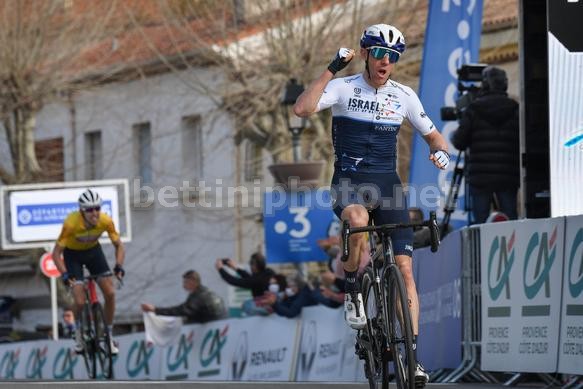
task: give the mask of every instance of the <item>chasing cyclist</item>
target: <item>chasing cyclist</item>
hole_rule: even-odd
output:
[[[72,287],[73,296],[75,304],[77,323],[76,327],[80,328],[79,318],[85,302],[85,296],[83,288],[83,264],[89,270],[90,274],[100,276],[97,280],[105,300],[105,318],[111,335],[115,308],[115,291],[112,279],[112,274],[98,240],[105,230],[108,234],[110,239],[115,248],[116,264],[114,268],[114,274],[120,281],[125,274],[123,267],[125,250],[111,218],[107,215],[100,212],[102,200],[97,192],[88,189],[79,196],[79,211],[71,212],[64,221],[60,235],[52,252],[52,256],[65,284]],[[75,352],[82,352],[83,348],[80,331],[75,331]],[[117,355],[118,349],[110,336],[112,353]]]
[[[418,97],[411,88],[389,79],[394,66],[405,49],[405,41],[401,32],[395,27],[385,24],[376,24],[365,29],[360,40],[360,56],[365,64],[364,71],[360,74],[333,80],[334,75],[345,67],[354,57],[356,51],[342,47],[326,70],[300,95],[294,106],[295,115],[305,117],[328,108],[332,107],[332,139],[335,151],[335,170],[331,185],[335,197],[334,212],[343,220],[349,220],[351,227],[366,226],[369,218],[367,209],[363,205],[373,208],[371,215],[377,225],[389,223],[409,222],[407,204],[396,169],[397,145],[397,135],[402,122],[405,118],[420,132],[430,149],[429,158],[438,169],[444,169],[450,164],[446,141],[426,114]],[[418,331],[419,303],[412,271],[412,231],[408,229],[399,229],[392,234],[395,257],[406,284],[413,326],[416,367],[416,386],[423,387],[429,378],[423,367],[417,360],[416,346]],[[350,237],[350,256],[343,265],[346,276],[345,291],[345,319],[352,328],[361,329],[367,325],[357,275],[362,248],[367,242],[364,234],[355,234]],[[367,187],[365,194],[350,188]]]

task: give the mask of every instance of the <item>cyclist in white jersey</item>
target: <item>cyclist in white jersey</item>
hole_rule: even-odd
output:
[[[401,32],[392,25],[376,24],[365,29],[360,41],[360,56],[365,64],[364,73],[333,80],[335,73],[343,69],[354,57],[356,51],[342,47],[326,70],[301,94],[294,106],[294,113],[303,118],[327,108],[332,108],[332,135],[335,154],[335,170],[331,185],[335,198],[334,211],[343,220],[349,220],[351,227],[367,226],[369,217],[366,207],[372,209],[371,214],[376,224],[409,222],[408,211],[400,180],[396,172],[397,136],[402,121],[406,118],[420,133],[429,146],[429,159],[438,169],[444,169],[450,164],[446,141],[426,114],[418,97],[412,89],[390,79],[393,67],[405,49],[405,41]],[[350,256],[343,265],[346,276],[345,319],[353,329],[362,329],[367,324],[357,278],[361,249],[367,242],[364,234],[355,234],[350,237]],[[414,343],[415,350],[418,336],[419,303],[412,270],[412,230],[399,230],[392,234],[396,262],[402,272],[408,294],[410,311],[413,323]],[[417,355],[415,351],[416,366],[416,386],[423,387],[429,378],[423,367],[417,360]]]

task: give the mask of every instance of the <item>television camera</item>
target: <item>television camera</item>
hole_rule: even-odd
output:
[[[441,121],[452,121],[461,119],[462,113],[478,95],[481,89],[481,83],[483,79],[482,72],[488,65],[482,64],[464,64],[457,70],[458,78],[458,90],[460,96],[455,103],[455,107],[442,107],[440,111]],[[444,208],[444,217],[440,226],[443,236],[447,233],[450,221],[451,215],[455,210],[459,193],[461,182],[464,174],[464,166],[459,164],[463,158],[464,150],[459,151],[453,171],[452,182],[450,186]],[[465,212],[469,211],[468,203],[466,202]],[[480,81],[480,86],[475,85]]]
[[[481,88],[474,83],[478,82],[482,83],[482,71],[489,65],[483,64],[464,64],[457,70],[458,78],[458,84],[457,86],[460,96],[455,103],[455,107],[442,107],[440,111],[441,121],[451,121],[460,119],[463,111],[477,96],[481,89]],[[465,83],[471,83],[469,85]]]

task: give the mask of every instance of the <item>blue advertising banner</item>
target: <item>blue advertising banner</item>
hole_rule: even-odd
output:
[[[317,245],[317,241],[339,233],[339,222],[332,210],[329,189],[319,189],[295,191],[275,191],[265,193],[264,202],[264,221],[266,252],[266,256],[269,263],[299,262],[314,261],[324,261],[328,259],[326,253]]]
[[[462,247],[461,231],[454,231],[444,238],[437,253],[431,253],[430,247],[414,250],[413,255],[415,267],[416,281],[420,304],[418,354],[425,367],[432,371],[441,368],[455,368],[460,364],[462,355],[462,322],[461,313],[462,307],[461,284],[461,269]]]
[[[16,205],[17,216],[17,224],[19,227],[26,226],[33,226],[57,224],[62,224],[70,212],[79,210],[79,206],[78,202],[70,202],[66,203],[34,204]],[[101,205],[102,211],[110,216],[112,215],[112,209],[111,200],[104,200]]]
[[[442,171],[432,168],[427,159],[429,151],[424,141],[417,137],[413,138],[410,172],[410,184],[415,190],[409,193],[414,194],[422,194],[427,187],[436,185],[441,194],[441,202],[438,212],[439,217],[443,215],[442,211],[449,189],[458,152],[449,141],[450,134],[458,127],[457,121],[443,122],[440,117],[440,108],[444,106],[454,106],[458,97],[457,84],[457,70],[462,64],[478,62],[479,58],[482,12],[483,4],[482,0],[430,0],[420,80],[419,95],[426,112],[448,142],[449,152],[453,159],[447,169]],[[451,223],[455,228],[467,224],[467,216],[464,212],[464,188],[461,184],[458,204],[455,212],[451,216]],[[424,209],[435,208],[434,202],[429,203],[413,194],[409,205]]]

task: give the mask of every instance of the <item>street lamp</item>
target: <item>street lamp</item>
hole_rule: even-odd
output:
[[[300,137],[303,130],[306,126],[307,121],[306,118],[298,117],[293,111],[293,106],[298,98],[304,90],[304,86],[296,81],[298,80],[291,78],[286,85],[282,95],[281,102],[284,115],[288,128],[292,135],[293,162],[298,162],[301,158]]]
[[[321,172],[325,164],[322,160],[313,161],[301,160],[300,137],[302,132],[307,124],[306,118],[302,118],[295,115],[293,111],[293,106],[298,98],[304,90],[304,86],[300,84],[294,79],[290,79],[283,90],[280,101],[282,112],[289,130],[292,136],[293,162],[278,162],[273,164],[268,167],[276,182],[285,186],[289,184],[291,179],[298,180],[303,185],[317,186]]]

